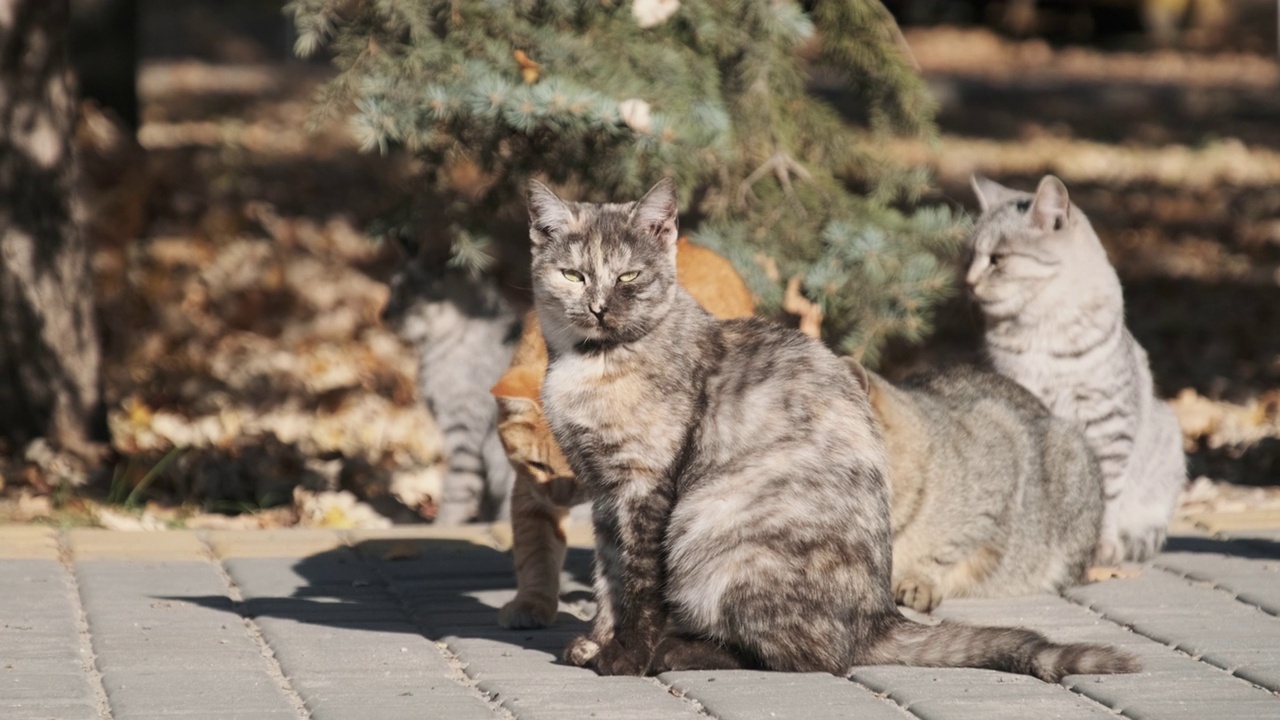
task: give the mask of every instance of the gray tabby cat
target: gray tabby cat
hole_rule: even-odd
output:
[[[948,597],[992,597],[1058,591],[1082,581],[1095,551],[1104,507],[1100,470],[1082,435],[1072,424],[1054,417],[1041,402],[1011,379],[973,366],[958,365],[913,376],[896,386],[847,359],[856,376],[863,373],[873,408],[882,425],[888,455],[893,544],[892,589],[899,603],[927,613]]]
[[[676,284],[677,201],[673,182],[664,179],[637,203],[600,205],[564,202],[536,181],[529,187],[534,295],[551,359],[541,394],[547,419],[575,474],[592,498],[596,547],[595,586],[599,609],[590,634],[571,641],[565,659],[607,675],[643,675],[679,669],[757,668],[847,674],[858,664],[987,667],[1055,680],[1068,673],[1121,672],[1136,669],[1137,660],[1107,646],[1055,644],[1031,630],[912,623],[899,613],[889,587],[891,553],[885,452],[865,393],[839,359],[817,342],[795,331],[756,318],[717,321]]]
[[[445,525],[507,516],[507,500],[514,476],[495,428],[497,408],[488,390],[507,368],[521,329],[520,319],[493,284],[459,269],[427,267],[419,256],[405,263],[390,282],[391,295],[382,318],[419,356],[418,388],[442,433],[447,468],[435,523]]]
[[[1169,407],[1155,397],[1147,356],[1125,326],[1121,284],[1085,214],[1069,202],[1067,189],[1055,176],[1044,177],[1035,194],[1019,192],[975,176],[973,184],[983,211],[974,233],[974,256],[966,280],[986,316],[985,347],[996,369],[1026,387],[1059,416],[1079,423],[1102,468],[1106,502],[1097,560],[1103,564],[1150,559],[1161,548],[1187,474],[1180,429]]]

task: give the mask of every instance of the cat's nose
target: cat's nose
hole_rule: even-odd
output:
[[[598,320],[603,321],[608,308],[603,302],[599,303],[593,303],[589,304],[589,309],[592,314],[596,316]]]

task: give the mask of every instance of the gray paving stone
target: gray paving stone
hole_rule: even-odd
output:
[[[293,712],[293,706],[268,670],[268,664],[239,615],[232,610],[224,581],[215,566],[206,562],[138,562],[102,560],[77,562],[76,568],[103,685],[116,718],[137,714]],[[203,657],[204,669],[192,672]]]
[[[44,702],[16,705],[7,705],[0,701],[0,715],[7,720],[100,720],[96,705],[83,703],[71,703],[63,704],[48,702]]]
[[[856,669],[852,679],[876,691],[884,693],[915,715],[932,720],[968,720],[1034,717],[1039,718],[1102,718],[1111,716],[1107,709],[1080,697],[1060,685],[1048,684],[1030,677],[977,669],[935,669],[879,666]]]
[[[314,622],[353,620],[404,620],[405,616],[394,599],[384,596],[369,598],[360,602],[333,602],[311,598],[256,597],[244,603],[241,612],[248,617],[271,617],[307,619]]]
[[[89,703],[95,702],[93,691],[84,680],[83,672],[44,674],[7,670],[0,672],[0,707],[11,704],[51,701],[63,701]]]
[[[509,554],[477,545],[461,544],[442,548],[427,548],[415,557],[398,560],[387,560],[374,556],[364,558],[370,567],[385,577],[402,579],[407,578],[453,580],[460,578],[479,578],[485,576],[513,577],[513,562]]]
[[[379,707],[392,698],[418,697],[420,705],[422,697],[440,700],[448,699],[460,705],[466,705],[471,703],[484,704],[476,693],[444,676],[429,677],[425,672],[415,676],[360,673],[331,673],[322,675],[309,675],[303,679],[293,679],[293,685],[309,708],[319,708],[331,705]]]
[[[71,607],[67,606],[62,616],[32,621],[28,618],[0,624],[0,661],[45,661],[49,662],[64,661],[80,662],[79,637]]]
[[[96,717],[96,698],[86,670],[77,623],[78,616],[65,570],[59,562],[51,560],[0,560],[0,718],[46,717],[67,718]]]
[[[227,558],[222,563],[233,580],[248,596],[250,592],[281,596],[293,594],[298,588],[313,587],[336,587],[356,590],[379,582],[375,573],[355,554],[344,548],[338,551],[327,553],[319,559],[314,557],[301,561],[297,558]]]
[[[1058,641],[1107,642],[1139,654],[1146,671],[1136,675],[1070,677],[1060,686],[991,671],[860,667],[855,682],[820,674],[746,673],[670,673],[657,679],[605,678],[556,660],[566,642],[587,626],[568,615],[552,630],[511,632],[496,628],[496,610],[514,595],[508,555],[458,541],[423,541],[421,554],[404,560],[387,560],[371,542],[364,557],[343,548],[307,557],[232,557],[223,563],[247,603],[233,604],[217,567],[207,562],[85,560],[76,565],[95,651],[115,720],[178,718],[185,720],[281,720],[298,716],[245,625],[255,624],[313,720],[427,718],[482,720],[509,713],[519,720],[550,718],[707,718],[746,720],[786,717],[951,720],[1114,717],[1222,719],[1280,717],[1280,697],[1264,688],[1280,687],[1280,617],[1260,611],[1275,599],[1275,543],[1265,538],[1214,541],[1174,538],[1168,551],[1139,577],[1072,590],[1071,601],[1055,596],[949,601],[936,614],[956,621],[1034,627]],[[65,571],[54,561],[0,561],[0,718],[98,718],[89,693],[48,694],[35,704],[16,697],[39,694],[39,682],[62,683],[82,676],[83,666]],[[435,639],[443,641],[458,663],[442,654]],[[1203,654],[1203,662],[1165,644]],[[580,583],[565,586],[581,595]]]
[[[188,710],[179,707],[172,710],[153,712],[132,712],[122,720],[298,720],[298,712],[291,710],[234,710],[230,708],[226,710]]]
[[[499,717],[498,712],[478,698],[459,699],[452,697],[442,697],[421,693],[380,699],[373,707],[367,703],[351,703],[333,702],[311,709],[312,720],[351,720],[355,718],[376,718],[380,720],[492,720]]]
[[[157,673],[149,675],[106,673],[102,681],[113,712],[117,718],[127,718],[136,714],[209,713],[217,712],[242,713],[293,712],[293,705],[269,677],[246,671],[224,671],[215,675],[208,672],[197,677],[187,673]]]
[[[1132,626],[1135,631],[1194,655],[1202,655],[1213,665],[1238,671],[1259,658],[1253,651],[1280,647],[1280,618],[1236,601],[1225,593],[1202,584],[1196,584],[1163,571],[1149,571],[1136,578],[1082,587],[1068,591],[1071,598],[1089,605],[1109,618]],[[1270,689],[1280,689],[1280,678],[1269,661],[1252,673]]]
[[[1242,601],[1262,608],[1273,615],[1280,615],[1280,557],[1273,553],[1265,553],[1246,542],[1198,539],[1175,538],[1172,547],[1186,549],[1181,551],[1167,551],[1153,560],[1156,566],[1193,579],[1207,582],[1225,591],[1238,596]]]
[[[1124,716],[1136,720],[1208,720],[1212,719],[1247,720],[1261,720],[1280,717],[1280,699],[1257,699],[1207,700],[1177,696],[1171,696],[1161,699],[1153,699],[1132,705],[1124,711]]]
[[[408,673],[429,672],[445,675],[450,668],[433,643],[415,632],[411,626],[396,624],[365,628],[337,627],[275,619],[263,619],[260,627],[286,675],[295,676],[333,671],[388,672]]]
[[[1061,697],[1051,697],[1019,698],[1015,700],[992,700],[976,698],[968,698],[924,701],[911,706],[910,713],[922,720],[1027,720],[1033,718],[1037,720],[1077,720],[1093,718],[1114,718],[1113,714],[1086,701],[1069,695]]]
[[[110,605],[113,601],[117,603],[126,602],[129,597],[146,597],[157,600],[180,598],[226,597],[226,588],[221,578],[209,563],[198,561],[162,561],[84,560],[75,562],[75,570],[86,606],[92,604]]]
[[[903,720],[910,716],[893,702],[876,696],[865,688],[847,679],[819,673],[794,674],[737,671],[733,672],[674,672],[661,675],[660,680],[698,702],[713,717],[738,720],[843,720],[852,717],[868,720]]]
[[[1140,673],[1136,674],[1069,678],[1065,681],[1071,688],[1117,711],[1126,712],[1129,707],[1143,706],[1173,698],[1190,698],[1219,701],[1226,703],[1274,700],[1280,710],[1280,702],[1271,693],[1221,671],[1205,666],[1196,667],[1196,662],[1188,658],[1182,670]]]
[[[312,616],[295,619],[271,617],[259,618],[259,626],[287,678],[316,720],[373,716],[380,718],[433,718],[466,720],[495,717],[495,712],[474,692],[453,681],[453,670],[432,641],[422,636],[413,626],[403,622],[360,623],[331,626]]]
[[[593,677],[566,681],[558,686],[532,685],[515,681],[508,683],[496,693],[494,700],[521,720],[581,720],[585,718],[601,718],[609,720],[672,720],[704,717],[691,704],[673,696],[668,689],[649,679],[624,677]]]

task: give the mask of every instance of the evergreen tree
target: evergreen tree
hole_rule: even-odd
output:
[[[949,274],[940,259],[956,247],[957,219],[944,207],[903,214],[890,205],[914,202],[929,180],[923,172],[899,167],[878,151],[877,143],[891,132],[933,138],[933,106],[900,43],[892,18],[876,0],[509,0],[294,0],[287,5],[299,29],[296,51],[305,56],[327,45],[341,72],[321,91],[321,111],[348,113],[366,149],[401,146],[422,156],[435,189],[448,192],[460,165],[476,165],[485,175],[484,187],[444,209],[456,262],[481,265],[491,242],[527,242],[523,234],[499,231],[499,218],[523,215],[523,189],[528,176],[544,177],[585,201],[635,199],[663,175],[678,181],[692,239],[721,251],[737,265],[767,310],[779,308],[790,279],[822,310],[824,335],[839,349],[874,363],[877,350],[893,335],[915,340],[928,330],[931,308],[950,290]],[[809,70],[815,64],[837,74],[865,105],[867,124],[856,127],[805,89]]]

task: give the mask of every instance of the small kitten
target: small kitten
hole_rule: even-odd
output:
[[[509,628],[533,628],[549,626],[557,613],[560,575],[565,555],[565,524],[571,504],[582,501],[574,477],[543,416],[539,396],[547,365],[547,351],[535,310],[525,317],[524,330],[508,371],[491,390],[498,402],[498,432],[516,473],[511,500],[511,517],[517,586],[517,596],[499,611],[499,625]],[[677,245],[677,280],[701,306],[720,319],[752,316],[755,304],[748,289],[729,261],[709,249],[695,245],[681,237]]]
[[[985,348],[996,369],[1029,389],[1056,415],[1080,424],[1102,470],[1106,502],[1096,560],[1102,564],[1147,560],[1160,550],[1187,475],[1180,429],[1169,407],[1156,398],[1146,354],[1125,326],[1121,284],[1085,214],[1069,202],[1066,186],[1054,176],[1045,176],[1034,194],[1011,190],[992,181],[975,177],[972,182],[983,212],[973,235],[974,256],[965,279],[985,315]]]
[[[584,500],[582,489],[545,421],[539,397],[546,360],[540,366],[536,363],[514,364],[491,390],[498,403],[498,433],[516,474],[511,497],[512,548],[517,584],[517,596],[500,609],[498,620],[500,626],[513,629],[546,627],[555,619],[559,602],[560,576],[567,552],[566,527],[571,507]],[[537,331],[536,321],[530,327]]]
[[[985,667],[1024,673],[1054,681],[1069,673],[1133,671],[1137,659],[1110,647],[1054,644],[1034,631],[944,623],[933,627],[910,622],[896,608],[890,587],[891,547],[885,453],[866,393],[829,349],[796,331],[755,318],[720,321],[707,314],[676,282],[677,201],[673,182],[664,179],[637,203],[600,205],[563,202],[542,184],[530,183],[533,292],[550,359],[541,394],[547,419],[577,478],[592,498],[598,612],[590,634],[571,641],[565,659],[605,674],[641,675],[680,669],[756,668],[848,674],[858,664]]]
[[[1097,544],[1103,508],[1102,482],[1099,468],[1080,432],[1071,424],[1055,417],[1027,390],[1001,375],[969,365],[958,365],[913,376],[896,386],[847,359],[855,377],[863,373],[874,411],[881,423],[888,454],[893,543],[892,586],[897,602],[922,612],[931,611],[946,597],[988,597],[1059,591],[1082,580]]]
[[[428,268],[419,256],[406,263],[391,280],[389,301],[383,312],[383,321],[417,352],[419,359],[418,387],[442,434],[447,466],[436,524],[451,525],[479,519],[493,519],[507,514],[506,502],[514,475],[496,432],[496,408],[487,391],[506,369],[521,329],[519,318],[492,282],[456,268]]]

